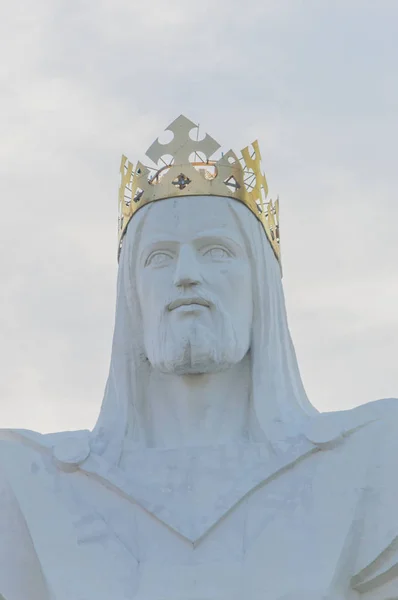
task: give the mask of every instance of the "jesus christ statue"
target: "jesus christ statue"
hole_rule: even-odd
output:
[[[377,401],[349,411],[319,414],[306,397],[288,328],[282,287],[278,202],[266,202],[267,184],[261,170],[258,143],[243,150],[241,159],[232,150],[212,159],[220,146],[209,136],[194,142],[196,125],[181,115],[169,127],[174,139],[164,146],[157,141],[146,152],[153,166],[133,165],[123,156],[121,171],[119,235],[119,263],[115,326],[109,376],[98,421],[92,431],[65,432],[45,435],[25,430],[0,430],[0,594],[8,600],[398,600],[398,402],[392,399]]]

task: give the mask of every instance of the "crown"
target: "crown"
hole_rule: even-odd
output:
[[[279,200],[266,202],[268,190],[267,181],[261,169],[261,158],[258,142],[254,140],[251,151],[248,146],[242,150],[240,160],[231,149],[217,160],[211,158],[221,146],[208,134],[201,140],[194,140],[191,132],[196,128],[199,135],[198,125],[181,115],[167,127],[166,131],[173,132],[173,138],[169,143],[161,144],[158,139],[147,150],[146,155],[156,166],[144,166],[141,162],[137,162],[136,168],[123,154],[120,167],[121,181],[119,192],[119,256],[124,234],[131,219],[142,206],[159,200],[181,196],[211,196],[230,197],[245,204],[262,224],[266,235],[280,265],[279,214]]]

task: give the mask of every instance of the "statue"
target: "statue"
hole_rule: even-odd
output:
[[[398,600],[398,401],[382,400],[349,411],[319,414],[306,398],[287,324],[281,279],[278,202],[266,202],[267,182],[261,171],[258,145],[244,149],[240,160],[231,150],[216,161],[211,158],[220,146],[210,137],[194,142],[195,124],[181,116],[169,126],[175,137],[167,146],[154,142],[147,154],[157,167],[152,170],[138,162],[135,168],[123,156],[121,171],[117,305],[110,371],[101,411],[94,430],[43,435],[25,430],[0,431],[0,593],[7,600]]]

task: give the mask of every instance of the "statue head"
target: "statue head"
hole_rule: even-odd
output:
[[[187,374],[207,373],[226,369],[242,360],[250,348],[253,309],[251,263],[239,221],[227,198],[191,197],[164,200],[153,204],[145,217],[140,233],[134,274],[142,319],[144,351],[153,367],[167,373]]]
[[[109,461],[118,462],[125,435],[142,444],[142,419],[146,390],[153,370],[180,375],[217,372],[238,363],[249,353],[251,373],[250,408],[269,443],[277,444],[287,437],[301,432],[303,424],[317,410],[307,401],[287,323],[280,268],[278,203],[265,203],[266,182],[260,168],[258,145],[253,143],[254,153],[242,150],[245,167],[240,167],[236,156],[231,150],[215,163],[208,159],[218,146],[209,136],[197,143],[188,135],[194,124],[181,117],[170,126],[175,140],[166,147],[176,160],[167,164],[164,160],[164,148],[157,141],[146,154],[154,161],[162,160],[166,165],[152,173],[139,162],[134,172],[131,164],[122,159],[122,183],[119,198],[119,264],[116,315],[110,371],[101,412],[94,433],[98,451],[106,454]]]

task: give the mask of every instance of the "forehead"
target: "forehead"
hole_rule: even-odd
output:
[[[214,196],[189,196],[163,200],[153,203],[144,223],[141,239],[143,243],[149,242],[152,238],[168,240],[172,239],[183,242],[197,237],[206,232],[217,231],[219,235],[232,236],[238,242],[244,242],[234,215],[228,204],[228,199]]]

